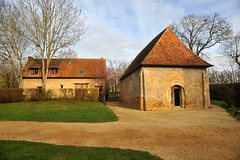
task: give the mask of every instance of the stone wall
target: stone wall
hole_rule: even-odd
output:
[[[147,110],[153,110],[172,109],[176,108],[173,101],[173,94],[172,90],[175,85],[181,87],[181,108],[207,108],[210,103],[209,90],[208,77],[206,69],[184,68],[148,67],[144,67],[128,76],[121,81],[121,93],[120,97],[121,101],[131,104],[140,109]],[[131,82],[131,77],[132,79],[135,82]]]
[[[94,79],[47,79],[46,88],[47,89],[61,89],[61,85],[63,85],[63,88],[71,88],[75,89],[75,84],[73,83],[89,83],[88,88],[91,88],[97,86],[103,86],[105,89],[105,79],[98,79],[100,80]],[[28,88],[37,88],[38,86],[42,86],[42,83],[41,79],[23,79],[23,89]]]
[[[141,90],[140,75],[141,71],[139,70],[136,71],[122,80],[120,82],[120,101],[123,102],[127,103],[132,108],[141,109]]]

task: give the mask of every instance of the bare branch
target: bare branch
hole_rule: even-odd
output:
[[[86,17],[82,11],[82,10],[75,6],[72,0],[17,0],[18,8],[18,12],[21,20],[21,24],[24,29],[26,33],[25,35],[27,39],[31,41],[32,45],[34,45],[42,59],[42,76],[43,74],[42,83],[42,87],[44,91],[45,89],[48,72],[50,60],[54,57],[58,57],[62,55],[67,57],[66,53],[73,53],[71,52],[66,52],[64,55],[63,52],[68,51],[70,47],[80,41],[87,28],[85,26]]]
[[[6,60],[11,64],[13,73],[14,73],[15,78],[19,83],[19,87],[23,86],[22,85],[22,78],[23,60],[24,56],[26,53],[27,48],[29,44],[28,40],[24,37],[24,33],[18,18],[17,17],[17,13],[15,9],[17,7],[12,3],[13,4],[8,3],[6,4],[5,2],[5,6],[1,9],[0,16],[1,14],[0,25],[0,49],[1,49],[0,53],[0,57],[5,59]],[[18,69],[20,70],[20,74],[19,75]]]
[[[220,14],[216,13],[215,14],[202,16],[190,15],[186,16],[178,22],[173,23],[170,27],[172,28],[175,33],[181,40],[190,49],[198,55],[202,55],[204,50],[212,47],[219,43],[221,43],[225,41],[229,38],[232,33],[232,26],[228,20],[224,17],[221,17]]]
[[[235,35],[234,35],[225,42],[223,46],[224,48],[224,53],[233,60],[235,61],[239,68],[240,68],[240,33],[239,33]]]

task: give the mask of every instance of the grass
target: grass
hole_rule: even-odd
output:
[[[221,107],[223,103],[224,104],[227,104],[223,101],[215,100],[211,100],[211,104],[213,104]]]
[[[59,160],[57,159],[66,160],[64,159],[71,160],[127,160],[161,160],[161,158],[152,155],[148,152],[137,151],[133,150],[125,149],[109,148],[87,147],[64,146],[60,146],[56,145],[40,143],[21,141],[0,141],[0,159],[9,160],[43,160],[54,159]]]
[[[0,121],[28,121],[51,122],[91,122],[89,123],[116,121],[118,119],[114,113],[107,107],[106,107],[104,103],[98,102],[79,102],[75,101],[73,102],[51,101],[39,101],[35,102],[29,102],[7,103],[0,103]]]
[[[211,100],[211,104],[213,104],[219,106],[223,108],[232,116],[237,118],[239,120],[240,120],[240,116],[236,116],[238,117],[235,116],[235,112],[230,110],[227,108],[222,107],[222,104],[227,104],[223,101],[217,100]],[[240,110],[240,108],[232,105],[231,107],[237,109],[235,110]]]

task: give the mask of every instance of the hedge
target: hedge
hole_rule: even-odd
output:
[[[99,95],[99,89],[97,88],[85,88],[83,89],[75,89],[75,96],[76,100],[83,101],[98,101]]]
[[[24,89],[24,95],[26,95],[26,96],[25,100],[36,101],[42,99],[42,89],[38,88],[33,88],[29,89]]]
[[[0,89],[0,103],[11,102],[23,101],[24,100],[23,91],[25,90],[21,89]]]
[[[236,83],[234,84],[214,84],[210,85],[210,96],[212,100],[219,100],[224,101],[228,104],[230,105],[233,104],[237,106],[240,106],[240,83]]]
[[[30,101],[46,100],[55,98],[56,99],[68,99],[70,100],[75,99],[79,101],[98,101],[99,99],[99,90],[98,88],[94,88],[74,89],[66,89],[46,90],[46,92],[44,96],[43,97],[42,90],[43,89],[34,88],[30,88],[32,89],[0,89],[0,103],[7,102],[13,102],[26,100],[25,101],[31,100]]]

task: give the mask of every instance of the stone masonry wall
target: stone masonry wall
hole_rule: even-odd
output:
[[[99,86],[101,85],[105,87],[105,82],[104,80],[86,79],[48,79],[46,85],[46,89],[60,89],[62,84],[63,86],[63,88],[71,88],[75,89],[75,84],[73,83],[89,83],[88,88],[93,88],[91,87]],[[23,79],[23,89],[28,88],[37,88],[37,86],[42,86],[42,82],[41,79]]]
[[[120,82],[120,101],[125,103],[130,104],[128,105],[132,107],[130,108],[140,109],[141,91],[140,74],[141,73],[140,70],[138,70],[136,71],[122,80]]]
[[[146,110],[174,109],[174,105],[172,99],[171,88],[176,85],[182,87],[184,91],[185,103],[185,108],[206,108],[209,106],[210,102],[209,90],[208,77],[206,69],[177,68],[170,68],[150,67],[146,67],[142,69],[144,73],[145,98]],[[204,91],[203,89],[204,86]]]
[[[173,103],[172,96],[172,86],[179,86],[182,88],[183,100],[184,105],[181,106],[187,108],[206,108],[210,105],[209,86],[208,77],[206,69],[184,68],[148,67],[144,67],[129,75],[120,82],[120,100],[133,106],[131,108],[137,108],[141,110],[153,110],[172,109],[176,108]]]

